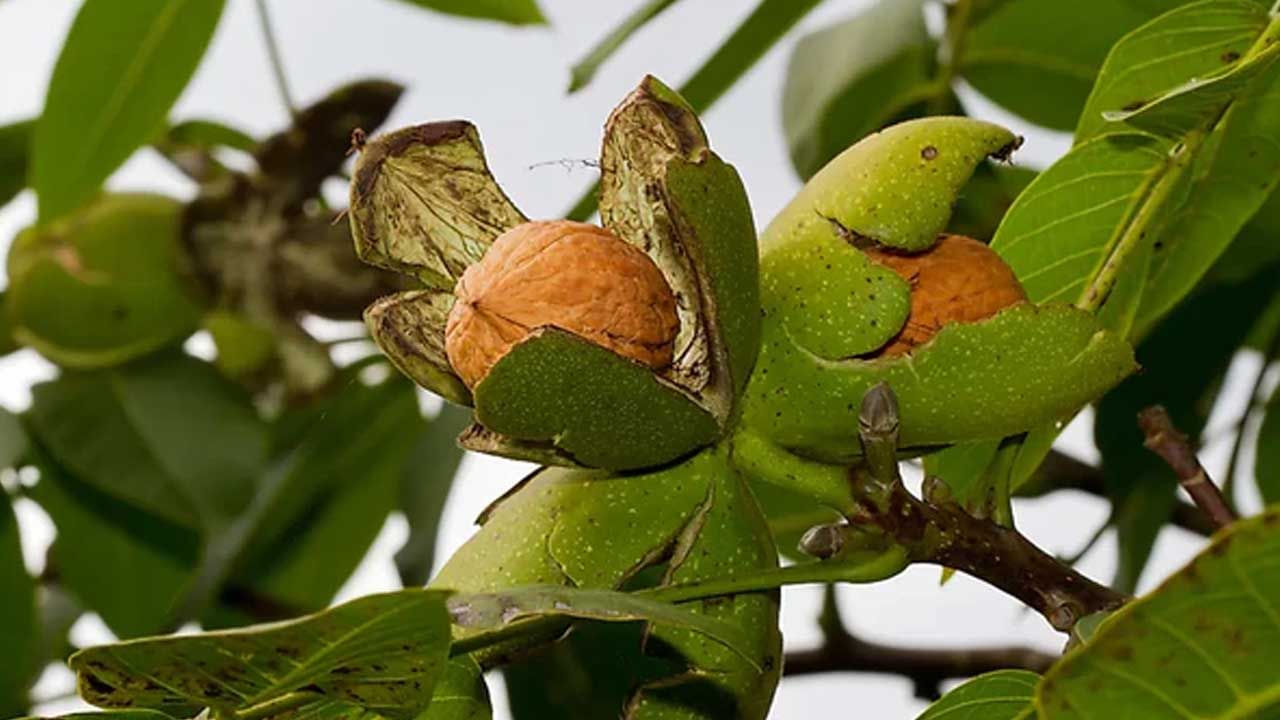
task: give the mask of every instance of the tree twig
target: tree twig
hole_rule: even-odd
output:
[[[1056,656],[1029,647],[1009,646],[982,648],[915,648],[895,646],[862,640],[847,630],[836,601],[834,585],[827,585],[824,591],[824,602],[817,622],[825,635],[822,644],[815,648],[790,652],[785,656],[783,671],[785,675],[797,675],[842,672],[855,672],[900,675],[912,680],[916,697],[933,701],[941,696],[941,683],[950,679],[967,677],[998,669],[1017,668],[1043,672],[1056,660]]]
[[[1178,477],[1181,485],[1199,509],[1218,527],[1224,527],[1235,521],[1236,516],[1226,502],[1219,489],[1211,480],[1201,464],[1187,436],[1176,429],[1164,407],[1155,405],[1141,411],[1138,416],[1138,423],[1145,436],[1145,446],[1164,460],[1173,470]]]
[[[900,675],[911,679],[918,697],[932,700],[940,696],[940,684],[949,679],[967,677],[999,669],[1017,668],[1043,672],[1056,660],[1056,656],[1028,647],[1010,646],[983,648],[910,648],[871,642],[847,634],[828,638],[821,646],[808,650],[793,651],[785,656],[783,671],[786,676],[838,672],[856,672]]]
[[[298,111],[289,87],[281,54],[265,0],[256,0],[257,14],[265,42],[271,67],[277,88],[283,102],[291,118],[296,117]]]
[[[898,439],[897,401],[888,385],[882,383],[871,388],[863,400],[859,418],[859,429],[865,462],[850,471],[851,484],[859,509],[849,517],[851,532],[877,532],[905,549],[910,561],[934,564],[957,569],[999,588],[1042,614],[1055,629],[1068,632],[1080,617],[1121,606],[1127,597],[1091,580],[1042,551],[1015,530],[970,515],[960,505],[928,490],[931,483],[926,481],[925,501],[915,498],[904,488],[894,456]]]

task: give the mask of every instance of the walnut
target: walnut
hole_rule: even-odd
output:
[[[979,241],[959,235],[944,235],[931,249],[915,254],[903,254],[875,247],[866,251],[872,259],[891,269],[911,285],[911,306],[906,324],[897,336],[876,353],[881,356],[902,355],[927,342],[945,325],[953,322],[970,323],[986,319],[1011,306],[1028,300],[1025,292],[1013,272],[998,254]]]
[[[598,226],[568,221],[537,221],[520,224],[499,236],[480,261],[469,266],[455,287],[456,302],[449,314],[446,327],[446,354],[454,369],[469,387],[474,388],[507,352],[537,328],[551,326],[567,331],[659,371],[671,364],[678,327],[675,296],[657,265],[643,252]]]

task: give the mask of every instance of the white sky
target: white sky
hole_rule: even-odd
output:
[[[593,178],[589,170],[539,162],[596,158],[603,119],[646,71],[678,86],[755,4],[754,0],[684,0],[649,26],[603,69],[590,88],[572,97],[564,95],[570,65],[639,1],[540,0],[552,23],[548,29],[514,29],[490,23],[457,21],[392,0],[272,0],[271,6],[293,92],[304,105],[345,81],[374,75],[399,80],[410,87],[388,126],[459,117],[472,120],[480,129],[493,170],[511,197],[532,218],[561,214]],[[916,568],[880,585],[841,589],[842,610],[854,631],[874,640],[922,646],[1028,643],[1052,652],[1063,642],[1040,618],[998,592],[960,575],[940,591],[936,568]],[[867,0],[827,0],[703,118],[715,149],[742,172],[760,226],[798,189],[782,137],[779,103],[787,53],[799,34],[856,12]],[[263,135],[282,127],[287,117],[272,83],[251,0],[231,0],[206,59],[174,111],[174,119],[215,118]],[[79,4],[73,0],[0,0],[0,125],[37,114],[63,37]],[[784,680],[771,718],[801,720],[832,709],[857,708],[861,717],[913,718],[922,707],[905,679],[872,675],[830,675]],[[1015,504],[1020,528],[1049,552],[1072,554],[1105,518],[1106,504],[1086,496],[1063,495]],[[468,538],[477,512],[527,471],[521,463],[470,455],[440,527],[441,561]],[[339,599],[399,587],[390,557],[408,532],[403,518],[393,517]],[[129,161],[109,182],[114,189],[155,190],[189,198],[194,187],[147,150]],[[0,404],[18,412],[30,404],[29,385],[52,375],[52,368],[28,350],[0,360]],[[1009,125],[1028,137],[1016,160],[1031,166],[1045,166],[1068,147],[1069,137],[1032,130],[968,93],[971,113]],[[812,588],[795,588],[784,595],[783,626],[789,648],[815,644],[818,592]],[[1149,587],[1184,562],[1199,548],[1199,540],[1177,530],[1165,530],[1143,585]],[[53,531],[46,515],[24,500],[18,508],[29,565],[39,567]],[[1261,359],[1239,357],[1227,385],[1234,407],[1220,408],[1209,430],[1226,428],[1243,407],[1245,388]],[[34,199],[27,193],[0,212],[0,254],[34,215]],[[1110,534],[1080,564],[1085,573],[1107,581],[1114,570],[1114,542]],[[1087,416],[1069,427],[1061,445],[1083,458],[1096,458]],[[38,697],[52,698],[70,690],[70,671],[51,668],[37,687]],[[74,638],[86,644],[110,639],[101,622],[89,617],[74,628]],[[1205,453],[1206,466],[1221,475],[1230,443],[1216,442]],[[499,681],[491,681],[497,719],[508,718]],[[46,713],[67,711],[77,705],[64,699],[38,708]],[[1258,507],[1257,498],[1246,488],[1245,507]],[[1251,452],[1242,471],[1252,472]]]

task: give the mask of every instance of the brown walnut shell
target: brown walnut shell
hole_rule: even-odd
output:
[[[1011,269],[998,254],[979,241],[961,235],[943,235],[933,247],[921,253],[905,254],[881,248],[870,248],[865,251],[874,260],[891,269],[911,285],[911,304],[908,318],[901,332],[875,354],[879,356],[902,355],[927,342],[948,323],[973,323],[989,318],[1006,308],[1028,300],[1025,292]]]
[[[670,366],[679,325],[675,297],[661,271],[647,255],[606,230],[593,225],[568,221],[537,221],[520,224],[499,236],[482,259],[467,268],[454,289],[457,300],[447,318],[445,350],[452,367],[469,387],[474,388],[512,347],[522,341],[536,328],[552,326],[571,332],[614,352],[658,370]]]

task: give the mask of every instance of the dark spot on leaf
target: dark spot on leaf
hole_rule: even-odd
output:
[[[80,675],[83,686],[85,686],[95,694],[101,696],[107,696],[111,695],[116,691],[115,687],[103,681],[93,673]]]
[[[932,145],[928,145],[923,148],[921,152],[921,156],[924,160],[929,161],[936,159],[939,154],[938,148]]]
[[[1128,103],[1120,108],[1124,111],[1129,112],[1134,112],[1143,108],[1148,104],[1148,100],[1138,99],[1140,100],[1135,100]]]
[[[1229,64],[1237,61],[1240,57],[1240,53],[1236,51],[1227,51],[1222,54],[1221,57],[1222,62]]]
[[[1133,655],[1133,648],[1128,645],[1117,645],[1108,649],[1108,654],[1117,660],[1122,661],[1128,661],[1132,659]]]

